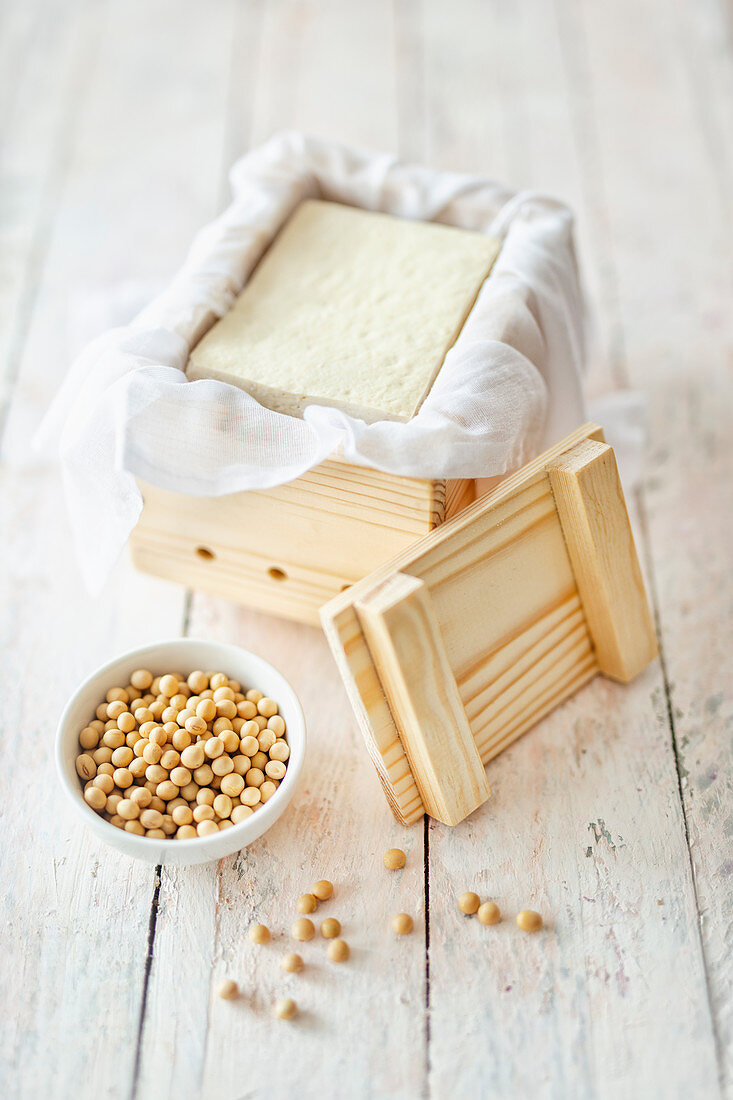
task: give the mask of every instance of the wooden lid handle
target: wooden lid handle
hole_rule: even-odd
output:
[[[656,633],[646,594],[613,449],[605,443],[590,439],[578,444],[565,454],[552,460],[546,467],[572,568],[601,672],[623,682],[631,681],[657,654]]]
[[[421,579],[398,572],[375,592],[354,605],[414,778],[426,810],[431,816],[448,825],[457,824],[490,797],[490,788],[444,647],[428,590]]]

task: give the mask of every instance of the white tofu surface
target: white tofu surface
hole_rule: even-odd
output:
[[[335,406],[370,423],[380,419],[408,420],[417,412],[462,326],[498,252],[500,242],[485,235],[431,223],[417,222],[312,199],[301,204],[278,234],[229,313],[213,326],[190,354],[188,378],[214,378],[241,386],[266,407],[298,417],[309,402]]]

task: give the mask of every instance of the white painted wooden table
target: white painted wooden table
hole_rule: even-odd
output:
[[[0,9],[0,97],[4,142],[0,172],[0,358],[4,456],[0,477],[3,569],[0,679],[3,937],[0,1095],[4,1097],[393,1097],[712,1098],[732,1094],[731,767],[733,608],[731,209],[733,190],[733,29],[724,0],[487,3],[471,0],[7,0]],[[636,503],[640,541],[660,629],[663,658],[627,690],[598,679],[490,766],[494,798],[462,827],[400,829],[388,813],[321,635],[136,575],[124,561],[102,597],[92,601],[79,586],[56,472],[29,453],[28,438],[78,346],[108,324],[124,321],[177,267],[195,230],[226,198],[225,168],[239,152],[285,125],[558,194],[578,210],[580,251],[599,324],[589,386],[597,390],[634,385],[649,395],[651,438],[646,476]],[[186,632],[239,641],[280,665],[303,696],[312,748],[298,802],[267,838],[221,865],[162,873],[109,854],[82,831],[56,791],[51,734],[59,701],[90,668],[127,646]],[[333,877],[353,962],[336,970],[309,944],[307,972],[285,979],[276,963],[286,939],[255,953],[244,933],[255,917],[285,930],[295,896],[319,876]],[[469,886],[498,901],[508,919],[490,930],[460,918],[452,897]],[[550,928],[539,937],[520,936],[510,918],[526,904],[545,913]],[[272,997],[294,990],[304,1012],[295,1024],[277,1024],[268,1013]],[[387,919],[401,908],[417,916],[414,936],[396,943]],[[409,852],[406,872],[387,876],[380,853],[396,843]],[[236,1005],[215,1000],[211,989],[226,973],[246,991]]]

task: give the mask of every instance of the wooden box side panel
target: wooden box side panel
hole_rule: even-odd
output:
[[[133,562],[144,571],[298,621],[317,624],[320,606],[410,545],[445,519],[446,506],[472,497],[473,482],[448,483],[403,478],[331,459],[291,483],[268,490],[244,492],[217,497],[190,497],[143,484],[144,511],[130,542]]]
[[[464,479],[462,480],[448,480],[444,482],[434,482],[436,488],[444,486],[445,505],[442,519],[446,521],[453,518],[476,500],[476,482],[472,479]],[[434,526],[439,526],[438,522]]]

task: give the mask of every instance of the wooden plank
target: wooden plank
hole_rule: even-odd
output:
[[[17,1098],[79,1094],[115,1098],[133,1095],[139,1029],[145,993],[151,903],[156,891],[155,868],[122,857],[93,840],[58,793],[52,749],[54,727],[63,701],[85,675],[122,650],[179,633],[184,618],[185,594],[150,578],[141,578],[123,560],[103,595],[93,599],[81,589],[58,471],[28,456],[30,437],[79,344],[108,323],[109,312],[88,310],[102,286],[114,297],[120,281],[133,275],[146,280],[174,269],[195,226],[215,213],[218,166],[216,120],[224,90],[217,58],[226,51],[229,31],[226,8],[204,12],[191,3],[114,3],[103,7],[89,3],[26,5],[32,26],[19,78],[2,193],[2,219],[18,243],[13,281],[2,278],[0,316],[18,315],[8,378],[17,376],[7,427],[0,497],[4,561],[0,576],[4,614],[0,753],[4,780],[4,843],[1,850],[2,914],[7,950],[2,989],[14,1007],[0,1038],[0,1093]],[[29,816],[23,767],[32,758],[52,811]],[[197,158],[179,137],[184,131],[198,148]]]
[[[658,1],[647,7],[631,48],[624,49],[620,27],[600,11],[587,12],[582,48],[597,77],[595,147],[604,164],[607,183],[602,244],[615,287],[613,322],[623,334],[621,367],[629,384],[642,388],[648,396],[650,436],[642,499],[664,674],[662,699],[667,712],[689,855],[680,867],[680,879],[691,883],[699,914],[699,939],[689,943],[708,977],[706,1010],[715,1054],[703,1057],[700,1072],[708,1074],[708,1095],[729,1095],[733,1087],[733,961],[730,950],[730,916],[733,905],[733,881],[730,874],[730,815],[733,763],[729,733],[731,720],[731,511],[730,360],[733,337],[730,272],[733,140],[727,120],[733,110],[729,6],[680,2],[671,9]],[[616,67],[622,54],[630,71],[645,74],[645,126],[624,127],[634,110],[635,82],[624,82]],[[663,119],[677,118],[675,146],[686,149],[687,171],[670,176],[679,160],[662,135]],[[636,169],[633,188],[611,150],[621,150]],[[656,179],[674,179],[659,205],[651,203]],[[640,68],[652,40],[657,43],[651,65]],[[650,225],[658,226],[653,253],[648,247]],[[617,13],[627,19],[632,5],[623,2]],[[703,1013],[696,1000],[695,1018]]]
[[[589,441],[548,465],[549,479],[584,611],[595,649],[600,671],[623,682],[629,682],[657,656],[656,636],[613,451],[609,446],[594,441]]]
[[[395,68],[393,7],[380,0],[364,5],[352,0],[320,0],[316,6],[309,0],[272,0],[265,8],[254,102],[254,117],[249,137],[254,145],[265,140],[280,128],[295,128],[328,139],[391,153],[397,149],[397,119],[395,109]]]
[[[398,573],[377,590],[354,605],[388,702],[425,809],[431,816],[449,825],[459,823],[490,796],[484,769],[443,644],[440,628],[424,583],[417,578]]]
[[[66,5],[31,0],[27,3],[11,2],[3,5],[0,33],[0,100],[3,116],[3,138],[0,162],[0,284],[0,424],[4,423],[17,379],[61,191],[66,178],[69,143],[73,138],[90,78],[90,62],[101,33],[100,15],[87,5],[77,4],[70,12]]]

